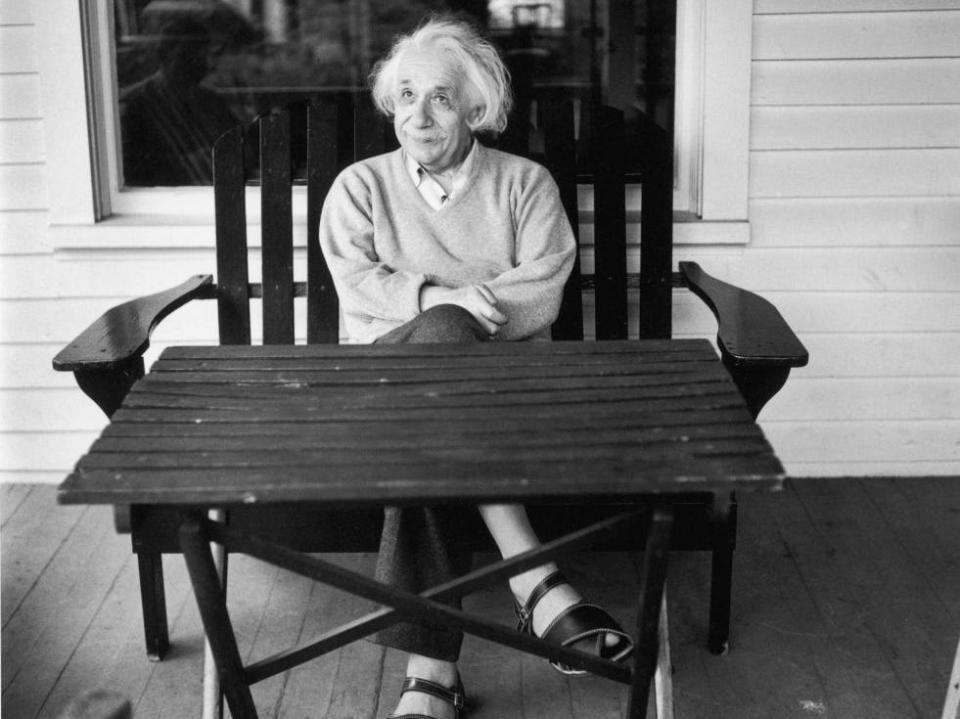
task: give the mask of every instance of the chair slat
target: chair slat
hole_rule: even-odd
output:
[[[337,104],[310,103],[307,115],[307,243],[308,276],[307,281],[307,343],[337,343],[339,338],[339,304],[332,277],[320,247],[318,239],[320,217],[323,201],[338,171],[337,150],[340,137],[338,130]]]
[[[292,344],[294,339],[293,272],[291,174],[289,111],[283,110],[268,115],[260,120],[260,134],[262,243],[263,326],[264,344]]]
[[[354,104],[356,133],[354,140],[355,153],[354,160],[357,161],[383,153],[395,146],[390,140],[393,136],[392,127],[385,123],[383,116],[377,111],[369,95],[365,93],[356,99]]]
[[[538,122],[544,136],[545,164],[558,184],[561,200],[574,233],[577,245],[573,270],[565,286],[559,316],[552,328],[553,340],[583,340],[583,310],[581,280],[577,181],[576,174],[576,149],[574,127],[573,102],[563,102],[544,102],[540,104]]]
[[[242,127],[235,127],[219,138],[213,149],[213,167],[216,222],[217,288],[220,344],[250,344],[249,283],[248,270],[245,201],[244,143]]]
[[[622,111],[606,106],[594,108],[591,137],[594,165],[594,196],[595,214],[594,237],[596,300],[596,336],[598,340],[626,339],[628,335],[626,280],[626,231],[624,170],[624,120]]]
[[[639,337],[646,339],[670,338],[672,334],[672,293],[673,279],[672,260],[673,238],[673,142],[671,133],[648,120],[642,132],[645,148],[646,163],[641,193],[642,211],[641,217]]]

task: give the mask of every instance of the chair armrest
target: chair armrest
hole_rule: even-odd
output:
[[[58,353],[53,360],[54,370],[79,372],[120,370],[139,360],[149,345],[149,338],[154,328],[163,318],[192,299],[200,297],[208,298],[214,296],[215,286],[211,275],[197,275],[177,286],[164,291],[129,301],[110,309]]]
[[[761,367],[802,367],[808,363],[808,352],[776,308],[762,297],[721,281],[709,275],[696,262],[681,262],[678,267],[684,283],[709,306],[718,322],[718,344],[727,365],[740,368]]]

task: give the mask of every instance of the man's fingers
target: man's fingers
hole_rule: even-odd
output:
[[[476,285],[476,287],[483,298],[492,305],[497,305],[498,301],[495,295],[489,287],[484,284]]]
[[[499,326],[481,314],[480,316],[476,316],[477,320],[486,332],[491,336],[496,335],[499,330]]]
[[[507,316],[494,307],[490,307],[482,313],[485,318],[499,326],[506,324],[508,319]]]

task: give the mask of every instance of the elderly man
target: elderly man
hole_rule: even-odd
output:
[[[559,309],[562,289],[572,267],[575,242],[552,178],[542,165],[486,147],[474,138],[478,132],[502,133],[511,101],[507,73],[496,49],[464,23],[443,18],[430,20],[410,35],[399,39],[371,76],[376,105],[392,119],[401,149],[354,164],[341,173],[328,194],[320,222],[320,242],[340,296],[346,331],[354,342],[480,342],[494,340],[546,340]],[[416,593],[470,570],[470,554],[458,543],[458,517],[464,508],[387,508],[376,578]],[[521,631],[619,660],[631,653],[630,639],[604,610],[584,602],[551,563],[512,577],[509,584],[516,599]],[[465,701],[457,666],[462,634],[401,623],[377,636],[378,642],[409,652],[407,676],[394,718],[458,718]],[[485,505],[479,511],[502,555],[508,557],[539,546],[522,505]],[[568,667],[556,665],[564,673],[576,673]]]

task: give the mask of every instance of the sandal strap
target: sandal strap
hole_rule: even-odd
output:
[[[516,603],[515,608],[518,619],[518,630],[532,634],[532,619],[535,608],[547,593],[556,586],[567,583],[567,580],[561,571],[555,571],[546,577],[534,587],[524,604]]]
[[[456,687],[452,689],[432,681],[415,677],[405,677],[401,694],[412,691],[428,694],[447,702],[453,706],[458,712],[464,709],[465,703],[465,694],[462,683],[458,678]]]

